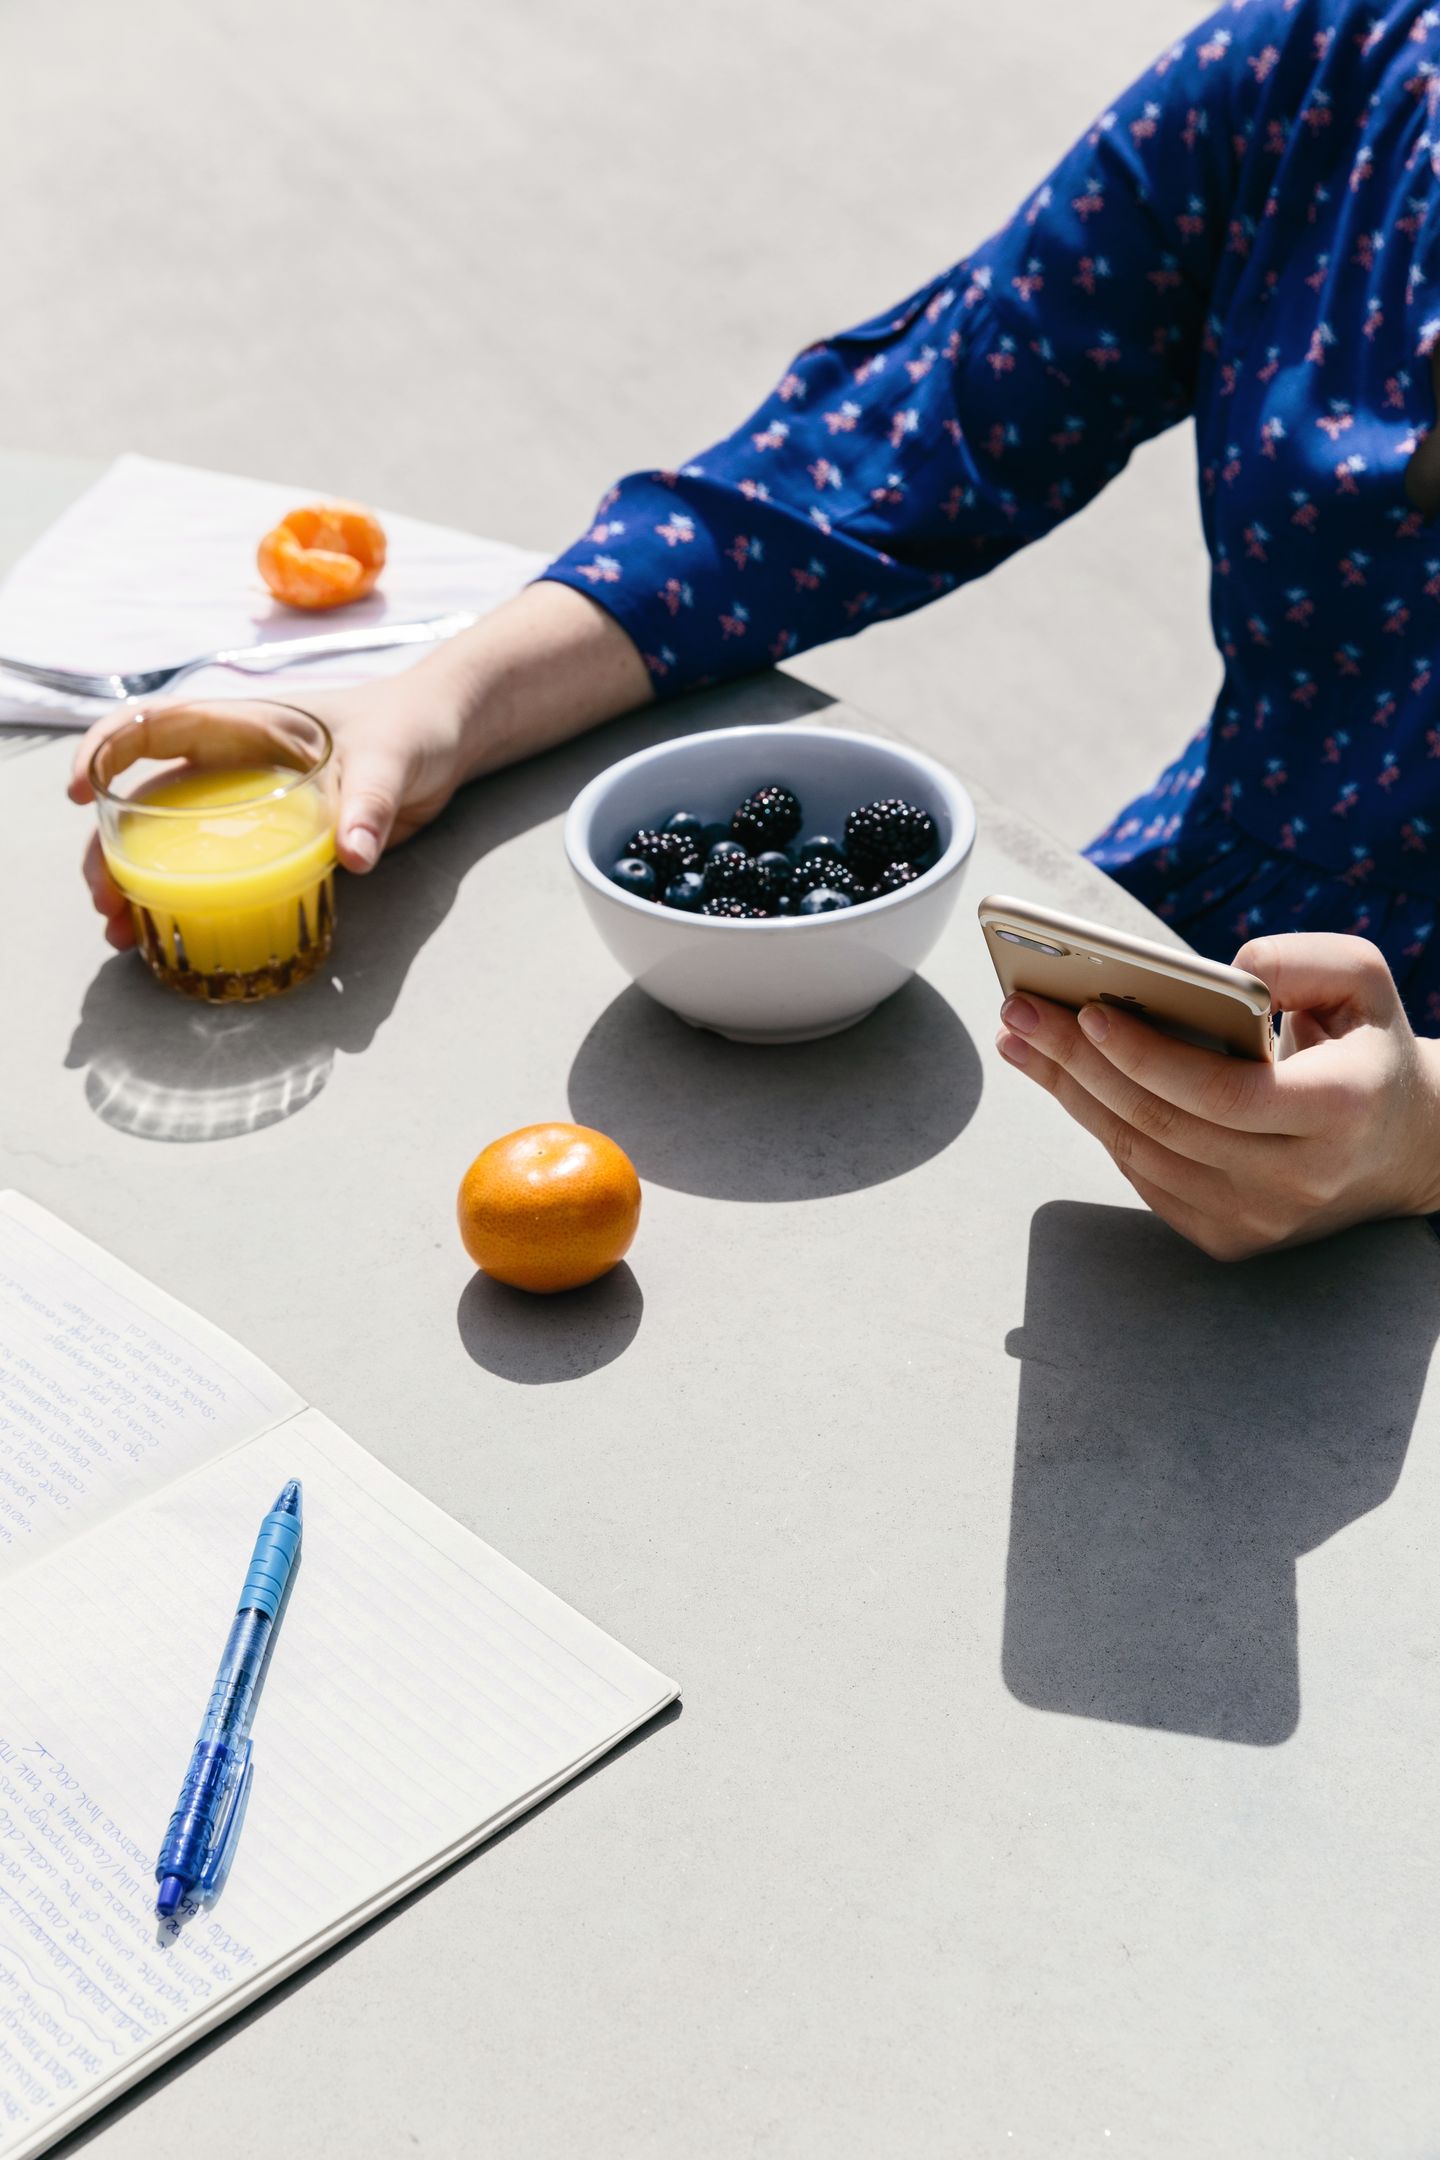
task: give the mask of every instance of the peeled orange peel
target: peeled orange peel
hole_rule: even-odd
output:
[[[305,610],[327,610],[362,598],[373,589],[386,561],[386,538],[379,521],[365,507],[340,501],[304,505],[289,512],[261,541],[257,557],[260,573],[272,594],[287,606]]]

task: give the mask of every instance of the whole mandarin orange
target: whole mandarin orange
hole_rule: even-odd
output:
[[[365,507],[340,501],[301,506],[291,511],[261,540],[257,557],[260,573],[273,595],[287,605],[304,610],[325,610],[362,598],[372,590],[386,561],[386,538],[378,519]]]
[[[493,1142],[476,1157],[462,1180],[456,1207],[461,1235],[469,1256],[484,1273],[519,1289],[546,1294],[577,1288],[605,1274],[623,1258],[635,1236],[641,1209],[641,1186],[632,1162],[616,1143],[598,1131],[564,1122],[528,1126]]]

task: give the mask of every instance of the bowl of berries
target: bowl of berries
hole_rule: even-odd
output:
[[[608,768],[579,793],[565,821],[565,849],[592,920],[610,951],[643,990],[691,1024],[752,1044],[797,1042],[832,1034],[856,1023],[905,983],[930,950],[953,909],[977,822],[969,793],[943,766],[902,744],[813,724],[740,727],[693,735],[649,747]]]

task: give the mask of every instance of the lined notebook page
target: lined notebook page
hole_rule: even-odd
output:
[[[301,1399],[250,1353],[28,1200],[9,1191],[0,1195],[0,1581],[81,1530],[302,1407]]]
[[[412,1492],[315,1411],[308,1411],[63,1549],[0,1591],[0,2115],[0,2155],[37,2152],[56,2131],[56,2110],[98,2105],[97,2084],[119,2088],[409,1886],[531,1804],[674,1698],[674,1686]],[[255,1781],[237,1857],[221,1899],[177,1930],[160,1928],[153,1914],[153,1867],[260,1518],[289,1476],[305,1483],[305,1545],[254,1722]],[[49,2012],[82,2051],[60,2055]],[[86,2076],[68,2091],[54,2070],[78,2067]]]
[[[0,1581],[0,2157],[26,2160],[107,2099],[575,1773],[674,1698],[677,1688],[396,1478],[315,1410],[305,1409],[97,1522]],[[255,1778],[237,1857],[221,1898],[177,1928],[159,1926],[153,1911],[155,1855],[178,1790],[260,1519],[289,1477],[304,1481],[305,1542],[254,1719]]]

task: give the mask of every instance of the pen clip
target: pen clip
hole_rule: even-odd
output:
[[[197,1890],[199,1898],[213,1898],[223,1888],[233,1854],[250,1787],[253,1771],[253,1744],[247,1737],[237,1758],[228,1783],[228,1792],[223,1814],[217,1826],[213,1845]]]

